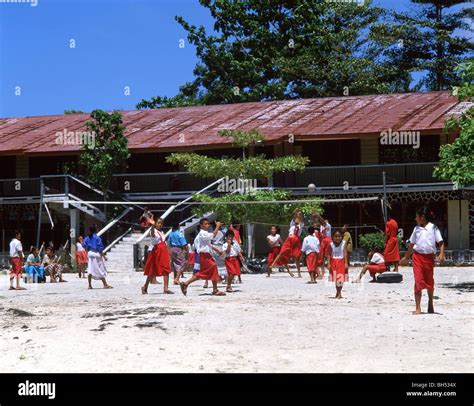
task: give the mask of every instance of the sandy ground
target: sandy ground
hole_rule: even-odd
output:
[[[317,285],[308,285],[306,272],[302,279],[290,278],[286,273],[278,273],[267,279],[264,275],[243,275],[243,284],[235,286],[235,293],[222,297],[214,297],[198,281],[189,288],[187,297],[183,296],[177,286],[171,286],[176,295],[162,295],[162,285],[151,285],[147,296],[140,293],[143,276],[138,273],[123,274],[109,273],[109,280],[115,289],[105,290],[100,288],[100,282],[95,283],[96,289],[88,292],[86,282],[75,275],[67,275],[68,284],[27,285],[27,291],[8,291],[7,275],[0,276],[0,346],[1,372],[421,372],[474,372],[474,333],[473,304],[474,268],[450,268],[436,268],[435,315],[413,316],[413,280],[411,268],[401,268],[405,280],[399,284],[345,284],[342,300],[334,300],[334,285],[320,280]],[[26,315],[11,309],[17,309],[32,313]],[[351,268],[351,279],[359,268]],[[426,295],[422,306],[426,309]]]

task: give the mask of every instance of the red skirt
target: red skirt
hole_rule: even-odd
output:
[[[13,257],[9,259],[12,266],[11,274],[16,275],[21,275],[22,273],[22,262],[20,258],[18,257]]]
[[[235,257],[229,257],[225,258],[225,263],[226,269],[229,275],[234,275],[236,276],[241,275],[240,264],[237,257],[233,256]]]
[[[346,279],[345,264],[345,260],[341,258],[331,258],[331,267],[330,272],[329,279],[331,282],[342,283],[347,280]]]
[[[327,237],[327,236],[322,239],[320,247],[320,255],[322,259],[326,257],[327,257],[329,247],[332,241],[331,237]]]
[[[386,271],[386,267],[385,263],[381,263],[377,264],[372,264],[368,265],[368,268],[367,268],[371,276],[373,277],[378,273],[382,273]]]
[[[76,251],[76,256],[75,256],[77,264],[79,265],[88,264],[88,260],[87,251]]]
[[[423,289],[434,290],[434,266],[435,254],[422,254],[414,251],[412,258],[413,262],[413,269],[414,273],[415,285],[414,289],[416,293],[420,293]]]
[[[193,252],[189,252],[188,257],[188,263],[191,267],[194,266],[195,262],[195,253]]]
[[[280,252],[281,250],[281,246],[275,246],[271,248],[270,249],[268,253],[267,260],[268,267],[269,265],[269,268]]]
[[[199,253],[199,258],[200,270],[195,275],[197,278],[202,279],[214,281],[221,281],[218,273],[218,269],[216,263],[211,254],[207,253]]]
[[[301,256],[301,249],[302,245],[300,240],[298,236],[293,234],[289,236],[284,242],[280,252],[281,254],[279,261],[276,265],[281,266],[286,266],[289,262],[290,258],[295,258]]]
[[[385,262],[399,262],[400,260],[399,248],[398,237],[390,237],[385,246],[384,252],[384,256]]]
[[[318,268],[319,258],[319,253],[313,252],[309,253],[311,254],[306,255],[306,264],[308,272],[317,272]]]
[[[144,275],[151,276],[163,276],[171,273],[170,260],[169,252],[165,243],[161,241],[159,244],[155,245],[151,253],[148,255],[144,271]]]

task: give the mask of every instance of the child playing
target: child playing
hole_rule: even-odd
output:
[[[45,254],[43,258],[42,265],[44,269],[45,274],[49,274],[50,278],[50,283],[56,283],[56,279],[57,277],[59,282],[67,282],[62,278],[63,268],[61,264],[59,264],[59,259],[54,253],[53,247],[50,246],[46,248]]]
[[[373,248],[368,252],[369,264],[364,265],[359,275],[353,282],[358,284],[368,270],[372,279],[370,283],[376,282],[376,273],[382,273],[386,271],[386,266],[384,258],[377,248]]]
[[[241,272],[238,257],[243,261],[244,259],[241,250],[240,246],[234,239],[234,232],[229,229],[225,235],[226,241],[222,247],[225,258],[225,264],[227,271],[227,292],[233,292],[231,285],[235,276],[239,276]]]
[[[148,287],[153,278],[159,276],[163,276],[164,286],[164,294],[174,294],[169,288],[169,275],[171,272],[170,261],[170,257],[165,240],[165,234],[161,231],[163,224],[163,219],[160,218],[151,223],[151,229],[150,233],[151,237],[151,244],[153,247],[151,254],[148,255],[143,274],[147,276],[144,286],[141,288],[142,294],[147,294]]]
[[[307,268],[310,278],[309,284],[313,284],[317,283],[315,278],[320,276],[318,265],[318,260],[320,248],[320,243],[318,238],[314,235],[315,229],[311,225],[308,229],[308,235],[303,239],[302,250],[306,256],[306,262]]]
[[[88,256],[88,289],[92,289],[92,279],[102,281],[104,289],[111,289],[112,287],[106,282],[107,270],[104,263],[105,255],[102,250],[104,249],[102,239],[97,234],[97,227],[94,225],[89,228],[89,235],[83,240],[83,245],[87,252]]]
[[[12,268],[10,274],[10,290],[25,290],[25,288],[20,286],[20,282],[22,271],[22,263],[24,259],[23,249],[21,242],[21,234],[19,231],[15,231],[15,236],[10,243],[10,250],[9,254],[10,258],[10,263]],[[14,279],[16,279],[16,287],[13,286]]]
[[[330,271],[330,281],[334,281],[336,286],[336,294],[335,299],[342,299],[342,290],[343,284],[346,279],[346,271],[348,268],[347,257],[347,253],[345,243],[342,238],[342,231],[336,230],[333,234],[332,242],[328,245],[328,267]]]
[[[221,251],[214,247],[211,242],[212,238],[216,236],[221,225],[220,221],[216,221],[216,226],[213,233],[209,232],[210,224],[207,218],[200,219],[200,231],[195,240],[195,246],[197,246],[197,252],[199,255],[199,271],[194,274],[190,279],[185,282],[180,284],[181,289],[183,294],[186,295],[188,286],[195,281],[200,279],[211,280],[213,285],[213,290],[212,294],[216,296],[223,296],[226,294],[218,290],[217,283],[220,279],[216,263],[212,255],[213,250],[221,253]]]
[[[294,278],[294,274],[289,270],[288,265],[290,259],[294,258],[297,267],[298,277],[301,277],[300,265],[301,251],[301,242],[300,237],[304,227],[302,209],[295,209],[293,216],[293,218],[290,223],[289,234],[282,246],[280,252],[271,265],[271,267],[281,265],[285,266],[290,275]]]
[[[149,211],[148,207],[144,207],[144,211],[139,220],[139,222],[140,226],[144,229],[146,229],[152,224],[153,220],[153,214]]]
[[[170,247],[171,261],[171,265],[173,270],[174,278],[174,284],[178,286],[180,277],[183,277],[183,273],[186,262],[187,243],[185,237],[180,229],[179,222],[172,225],[172,230],[167,239],[168,243]]]
[[[278,229],[276,225],[272,225],[270,230],[270,234],[267,237],[267,242],[269,246],[268,257],[267,255],[268,272],[267,277],[270,277],[272,270],[272,265],[274,261],[277,257],[280,252],[282,243],[281,237],[278,233]]]
[[[415,283],[414,290],[416,308],[413,314],[421,314],[421,304],[422,290],[427,288],[428,296],[428,313],[434,313],[434,306],[433,302],[434,290],[434,264],[436,252],[436,244],[438,243],[440,249],[440,253],[436,259],[441,263],[444,259],[444,243],[439,228],[429,221],[433,218],[433,214],[427,207],[423,207],[417,210],[415,219],[417,224],[410,238],[410,244],[406,253],[400,262],[400,265],[406,265],[413,251],[413,267]]]
[[[76,254],[75,254],[78,273],[79,278],[85,277],[85,272],[87,268],[88,259],[87,255],[87,251],[84,248],[82,244],[83,242],[83,237],[79,235],[76,245]]]

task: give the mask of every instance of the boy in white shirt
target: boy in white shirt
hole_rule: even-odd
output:
[[[24,257],[23,249],[21,242],[21,234],[19,231],[15,231],[15,236],[10,243],[10,249],[9,253],[10,259],[10,263],[12,268],[10,274],[10,290],[27,290],[20,286],[20,281],[22,272],[22,268]],[[16,288],[14,287],[13,280],[16,279]]]
[[[428,302],[428,313],[434,313],[434,306],[433,302],[434,292],[434,264],[437,248],[436,244],[439,244],[440,250],[440,254],[436,259],[441,263],[444,259],[444,243],[439,228],[430,222],[434,214],[425,206],[417,210],[416,215],[416,219],[417,224],[410,238],[410,244],[406,253],[400,262],[400,265],[406,265],[413,252],[413,267],[415,283],[414,291],[416,310],[412,313],[416,315],[421,314],[421,304],[422,290],[427,289],[429,299]]]
[[[305,254],[306,258],[306,264],[307,268],[310,278],[309,284],[313,284],[317,283],[315,278],[320,276],[318,264],[318,259],[320,248],[320,243],[318,238],[314,235],[315,229],[311,225],[308,229],[308,234],[304,239],[302,245],[302,250]]]
[[[199,255],[199,263],[200,269],[189,279],[185,282],[180,284],[181,290],[184,295],[186,295],[188,286],[192,283],[200,279],[211,280],[213,285],[213,290],[212,294],[216,296],[223,296],[226,294],[218,290],[217,284],[220,279],[216,263],[212,255],[212,250],[221,253],[221,251],[212,245],[212,239],[215,238],[222,223],[216,220],[216,225],[213,233],[208,231],[210,224],[207,218],[200,219],[200,231],[195,240],[195,246],[198,247],[197,252]]]

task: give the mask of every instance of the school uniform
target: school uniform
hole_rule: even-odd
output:
[[[168,275],[171,271],[170,262],[170,258],[167,247],[165,241],[165,237],[164,233],[156,229],[151,231],[156,234],[151,236],[150,243],[153,247],[152,252],[148,255],[144,271],[144,275],[149,276],[161,276]]]
[[[301,256],[301,242],[300,237],[304,227],[304,224],[302,223],[297,224],[292,220],[290,224],[289,233],[288,237],[285,240],[281,248],[281,255],[277,265],[279,266],[281,265],[286,266],[289,262],[290,258],[295,258]]]
[[[384,252],[384,257],[385,261],[390,263],[393,262],[399,262],[400,260],[399,248],[398,233],[398,223],[394,219],[390,219],[386,224],[385,235],[386,233],[386,242]]]
[[[374,278],[377,273],[382,273],[386,271],[386,267],[384,257],[382,254],[375,252],[369,262],[369,264],[367,268],[372,278]]]
[[[268,266],[272,266],[271,265],[274,261],[280,252],[281,248],[281,245],[279,241],[281,237],[280,236],[279,234],[271,235],[271,234],[267,236],[267,240],[269,240],[273,243],[272,246],[270,246],[267,257],[267,262]]]
[[[75,253],[76,263],[79,265],[87,264],[88,263],[88,259],[87,252],[79,241],[76,244],[76,255]]]
[[[414,244],[412,257],[415,285],[414,289],[416,293],[420,293],[423,289],[434,290],[434,265],[436,250],[436,243],[443,241],[439,228],[431,223],[427,223],[425,227],[418,225],[415,228],[409,240],[411,244]]]
[[[302,250],[306,256],[306,264],[308,272],[317,272],[318,264],[319,260],[320,242],[316,236],[312,235],[309,235],[304,238],[302,246]]]
[[[321,260],[323,260],[326,256],[327,258],[329,244],[330,245],[332,242],[332,228],[330,224],[326,220],[326,225],[322,225],[320,226],[321,246],[320,250],[321,254]]]
[[[88,257],[88,268],[87,266],[88,275],[91,275],[92,279],[96,280],[100,280],[104,279],[107,275],[107,270],[103,259],[101,253],[104,248],[102,240],[96,233],[91,236],[87,236],[83,242],[83,247],[86,249]]]
[[[213,233],[204,230],[200,230],[200,231],[196,238],[198,244],[199,264],[199,271],[195,273],[195,276],[201,279],[216,281],[220,280],[216,263],[212,255],[212,251],[213,251],[211,242],[214,236]]]
[[[222,248],[224,252],[226,269],[228,274],[236,276],[242,275],[241,274],[240,264],[238,260],[238,256],[241,251],[240,245],[233,241],[229,252],[227,252],[228,244],[227,242],[223,244]]]
[[[17,239],[13,238],[10,243],[10,249],[9,254],[11,267],[12,267],[10,276],[21,276],[22,272],[22,259],[19,254],[23,252],[22,243]]]
[[[26,263],[25,270],[29,277],[37,281],[43,281],[44,279],[44,267],[40,265],[31,265],[29,264],[36,263],[41,263],[41,259],[40,259],[39,255],[35,257],[34,254],[30,253],[27,258]]]
[[[345,241],[342,240],[338,247],[332,241],[330,245],[332,250],[331,261],[330,277],[330,281],[335,281],[336,283],[340,283],[344,282],[346,278],[345,265]]]

